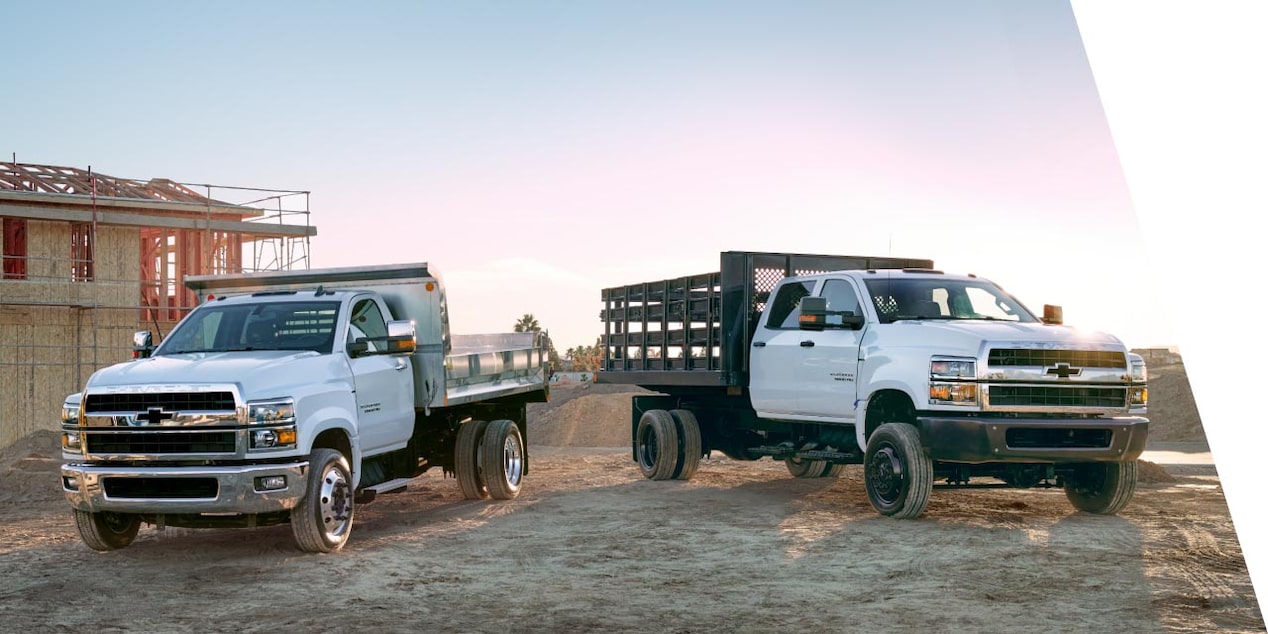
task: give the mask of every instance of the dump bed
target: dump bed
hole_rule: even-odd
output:
[[[445,407],[533,391],[542,391],[544,401],[549,377],[548,356],[549,344],[544,335],[536,332],[459,335],[450,335],[444,287],[439,275],[429,269],[426,263],[403,264],[186,277],[185,285],[197,293],[200,303],[215,295],[228,295],[271,290],[351,290],[375,292],[383,297],[395,318],[415,321],[418,345],[413,356],[416,407]]]
[[[925,259],[861,256],[842,256],[729,251],[721,253],[719,271],[671,279],[609,288],[602,291],[603,358],[596,382],[634,384],[648,387],[667,386],[746,386],[748,381],[748,345],[771,291],[784,277],[851,269],[932,268],[934,262]]]

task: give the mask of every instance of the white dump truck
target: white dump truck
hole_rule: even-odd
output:
[[[1083,332],[1062,324],[1060,307],[1048,306],[1038,315],[988,279],[936,271],[929,259],[738,252],[722,252],[718,272],[609,288],[602,292],[603,360],[596,382],[635,384],[661,394],[633,397],[631,427],[632,456],[648,479],[691,479],[704,455],[715,449],[741,461],[767,457],[784,461],[793,477],[810,478],[837,476],[846,465],[862,463],[869,500],[880,514],[909,519],[923,514],[934,486],[1062,487],[1073,506],[1089,513],[1114,514],[1126,506],[1136,487],[1136,463],[1148,436],[1145,362],[1110,334]]]
[[[298,546],[308,552],[329,552],[343,548],[352,530],[355,504],[403,487],[407,481],[436,466],[453,475],[466,499],[517,497],[529,465],[526,440],[526,404],[548,399],[548,340],[539,332],[463,336],[450,334],[444,286],[439,275],[425,263],[192,277],[185,284],[198,293],[199,303],[155,348],[150,332],[136,333],[136,358],[96,371],[81,392],[67,396],[62,410],[63,486],[84,543],[100,551],[131,545],[143,523],[159,527],[250,527],[290,523]]]

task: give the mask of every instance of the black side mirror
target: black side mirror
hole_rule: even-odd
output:
[[[827,321],[827,301],[824,297],[808,297],[801,298],[799,305],[800,314],[798,320],[799,328],[803,330],[820,331],[825,328]]]
[[[820,331],[827,329],[844,329],[857,330],[862,328],[865,322],[864,318],[849,311],[828,311],[826,298],[820,297],[805,297],[800,302],[799,328],[803,330]]]
[[[346,346],[346,351],[349,356],[354,358],[365,355],[369,350],[369,345],[365,339],[359,339],[359,340],[348,342]]]

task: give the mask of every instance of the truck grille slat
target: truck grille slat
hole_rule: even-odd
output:
[[[1035,349],[991,349],[988,358],[988,366],[1028,366],[1047,367],[1063,363],[1072,367],[1093,368],[1127,368],[1126,356],[1122,352],[1116,351]]]
[[[88,454],[187,454],[210,453],[233,453],[236,449],[236,433],[232,431],[204,431],[173,433],[121,431],[117,432],[91,432],[85,435]]]
[[[1121,408],[1126,406],[1126,392],[1125,388],[1109,387],[1044,386],[1025,386],[993,385],[989,388],[989,402],[992,407],[1010,406],[1043,407]]]
[[[166,393],[122,394],[87,394],[84,410],[87,414],[123,412],[129,413],[146,411],[152,408],[159,408],[169,411],[230,412],[237,410],[233,392],[220,392]]]

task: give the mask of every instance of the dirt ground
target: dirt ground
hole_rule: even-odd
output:
[[[765,632],[774,630],[972,632],[1054,631],[1173,632],[1263,632],[1265,626],[1213,466],[1143,463],[1143,480],[1131,505],[1116,518],[1075,513],[1059,490],[935,489],[926,516],[910,522],[878,517],[867,500],[858,466],[836,479],[798,480],[774,461],[737,462],[715,453],[689,482],[651,482],[641,477],[626,447],[629,393],[603,386],[557,386],[550,402],[530,412],[530,471],[521,497],[507,502],[463,501],[456,482],[432,471],[416,479],[407,490],[358,507],[352,539],[341,553],[309,556],[294,549],[289,526],[249,530],[143,529],[136,543],[121,552],[95,553],[80,543],[56,481],[55,435],[36,434],[3,451],[0,494],[0,620],[6,631],[275,631],[285,627],[319,631],[540,631]],[[1167,448],[1203,449],[1193,441]]]

